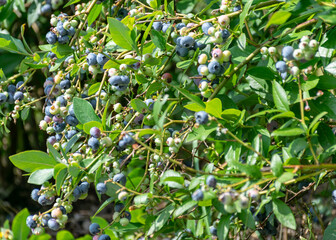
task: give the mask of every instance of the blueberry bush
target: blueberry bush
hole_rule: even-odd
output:
[[[336,124],[336,50],[336,6],[333,1],[293,0],[284,1],[236,0],[145,0],[69,0],[0,0],[0,135],[10,136],[9,124],[22,122],[28,124],[29,116],[33,114],[39,123],[31,126],[46,134],[48,139],[37,139],[46,143],[46,151],[34,150],[21,151],[9,157],[10,162],[24,173],[29,184],[35,185],[30,197],[41,207],[32,213],[25,209],[18,213],[11,224],[6,220],[0,232],[0,239],[50,239],[52,235],[59,239],[76,239],[67,228],[67,222],[72,221],[74,202],[84,202],[89,195],[95,194],[97,210],[90,218],[91,224],[80,239],[110,240],[119,239],[335,239],[336,220],[333,220],[332,204],[336,203],[335,181],[336,157],[336,140],[333,128]],[[113,213],[109,218],[98,216],[106,207],[112,207]],[[307,192],[317,198],[307,200]],[[320,203],[316,199],[328,199]]]

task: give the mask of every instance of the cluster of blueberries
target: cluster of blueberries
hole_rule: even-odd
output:
[[[10,104],[18,103],[19,102],[25,99],[23,98],[25,97],[23,92],[25,88],[22,86],[24,83],[23,81],[19,81],[16,85],[11,84],[7,86],[7,91],[1,92],[0,95],[0,105],[1,105],[7,102]]]
[[[50,44],[54,44],[57,42],[61,44],[65,44],[69,43],[70,39],[70,37],[74,36],[76,31],[75,27],[78,25],[78,22],[75,20],[68,21],[67,14],[63,13],[62,13],[57,17],[52,17],[50,21],[50,22],[53,27],[46,35],[46,41]]]

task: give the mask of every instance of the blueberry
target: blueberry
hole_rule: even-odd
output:
[[[95,53],[89,53],[86,59],[89,66],[90,65],[96,65],[97,63],[97,57]]]
[[[46,41],[50,44],[55,44],[57,41],[57,35],[54,33],[50,31],[46,34]]]
[[[209,35],[208,32],[209,28],[213,26],[211,23],[207,22],[205,23],[203,23],[202,26],[202,30],[205,35]]]
[[[68,112],[71,116],[75,116],[74,109],[73,110],[73,105],[72,103],[69,107]]]
[[[336,190],[333,190],[332,195],[332,199],[336,205]]]
[[[53,128],[56,133],[58,133],[62,132],[65,128],[66,124],[65,122],[61,123],[56,122],[53,124]]]
[[[124,160],[129,156],[126,154],[122,156],[121,156],[118,161],[119,161],[119,163],[120,165],[123,161],[124,163]],[[125,164],[126,164],[126,165],[130,162],[131,158],[128,158]]]
[[[210,73],[218,75],[218,73],[219,75],[221,71],[221,67],[222,67],[220,63],[219,62],[214,60],[215,61],[211,61],[208,65],[208,68]]]
[[[195,42],[195,47],[201,49],[199,50],[203,50],[206,46],[206,44],[202,43],[201,43],[198,41]]]
[[[210,232],[213,236],[217,236],[217,230],[214,226],[210,226]]]
[[[60,224],[53,218],[52,218],[48,220],[48,226],[51,230],[58,231],[60,227]]]
[[[67,105],[67,101],[65,99],[63,95],[59,96],[56,98],[56,101],[59,101],[61,106],[61,107],[65,107]]]
[[[43,206],[49,205],[53,203],[52,202],[50,198],[49,200],[44,193],[43,195],[39,196],[38,201],[39,204]]]
[[[65,122],[71,126],[75,126],[79,123],[78,119],[74,116],[73,115],[69,115],[65,118]]]
[[[50,4],[46,4],[42,6],[41,9],[41,13],[44,14],[50,14],[52,11],[52,6]]]
[[[59,133],[55,135],[56,140],[57,142],[61,141],[61,140],[63,136],[63,135]]]
[[[287,75],[287,72],[283,72],[285,73],[281,73],[280,75],[283,80],[286,79]]]
[[[163,34],[164,32],[165,34],[171,25],[170,23],[164,23],[162,27]]]
[[[215,177],[211,175],[209,175],[206,180],[206,183],[209,187],[216,188],[217,181]]]
[[[130,132],[129,134],[125,134],[123,138],[123,141],[127,142],[125,143],[129,145],[130,145],[134,143],[136,141],[132,138],[132,134]]]
[[[77,131],[75,130],[69,130],[71,131],[66,131],[64,135],[65,135],[65,138],[69,140],[70,139],[75,135],[77,134]]]
[[[282,50],[282,54],[283,58],[287,59],[288,60],[292,60],[294,59],[293,55],[294,49],[292,46],[285,46]]]
[[[276,69],[279,73],[283,73],[287,72],[287,66],[285,62],[283,61],[278,61],[275,65]]]
[[[101,134],[101,133],[100,129],[96,127],[92,127],[90,130],[90,135],[95,138],[99,138]]]
[[[76,31],[76,29],[75,28],[71,26],[67,31],[68,31],[68,35],[70,36],[74,36]]]
[[[235,6],[234,5],[233,12],[237,12],[237,11],[241,10],[241,6],[239,5]]]
[[[186,27],[186,24],[184,23],[179,23],[176,25],[176,29],[179,30],[183,28],[184,27]]]
[[[51,136],[47,138],[47,142],[48,142],[52,145],[56,143],[57,141],[55,136]]]
[[[58,40],[59,44],[66,44],[70,41],[69,36],[65,35],[63,36],[59,36],[57,40]]]
[[[72,193],[75,200],[76,200],[80,197],[82,193],[79,187],[77,186],[76,186]]]
[[[8,84],[7,91],[7,92],[14,93],[15,93],[16,89],[16,86],[12,84],[10,84],[9,86]]]
[[[88,145],[93,151],[94,149],[94,151],[99,149],[100,143],[98,139],[93,137],[91,137],[88,141]]]
[[[154,100],[152,99],[147,99],[144,101],[146,105],[147,105],[149,110],[152,111],[154,106]]]
[[[124,8],[120,8],[118,12],[118,16],[122,18],[125,18],[128,14],[128,10]]]
[[[203,191],[201,189],[197,189],[192,195],[192,200],[197,201],[202,201],[204,197]]]
[[[0,93],[0,104],[4,104],[6,102],[7,98],[7,97],[4,93]]]
[[[130,80],[128,76],[127,75],[123,75],[119,77],[121,78],[121,83],[124,84],[129,84]]]
[[[189,49],[187,48],[182,47],[178,46],[176,48],[176,52],[178,56],[182,57],[186,57],[188,54]]]
[[[48,96],[49,95],[51,90],[53,86],[51,85],[47,85],[44,89],[45,96],[46,94]]]
[[[153,22],[153,26],[152,24],[153,29],[157,31],[161,31],[163,26],[162,22]]]
[[[6,4],[7,4],[7,0],[0,0],[0,6],[2,6]]]
[[[51,217],[50,213],[47,213],[43,215],[42,219],[41,223],[42,221],[42,226],[45,227],[47,227],[48,223],[48,220],[52,218]]]
[[[54,53],[50,51],[49,53],[48,51],[47,57],[52,58],[50,59],[57,58],[57,55]],[[57,37],[56,40],[57,42]]]
[[[67,31],[65,30],[63,26],[63,22],[62,21],[58,21],[57,26],[56,24],[56,29],[61,36],[63,36],[67,35]]]
[[[176,40],[176,42],[177,46],[182,47],[181,42],[181,41],[183,37],[178,37]]]
[[[93,235],[95,235],[99,233],[100,232],[100,228],[99,224],[95,223],[91,223],[93,224],[90,224],[89,228],[89,232]]]
[[[208,113],[207,113],[204,111],[198,111],[200,112],[196,112],[195,115],[196,123],[201,124],[206,124],[208,121]]]
[[[16,84],[16,88],[18,91],[22,91],[24,87],[22,86],[24,83],[24,81],[20,81]]]
[[[99,183],[96,185],[96,189],[99,194],[105,194],[107,190],[106,184],[104,183]]]
[[[195,41],[192,37],[188,36],[184,36],[184,38],[183,36],[180,42],[181,46],[185,48],[189,48],[193,47],[193,46],[195,42]]]
[[[100,240],[111,240],[111,239],[108,235],[104,234],[102,235],[97,239]]]
[[[37,225],[36,221],[33,220],[33,216],[31,215],[27,217],[26,220],[26,224],[29,228],[33,229],[33,228],[37,227]]]
[[[84,194],[88,193],[89,188],[90,184],[87,182],[82,182],[78,187],[81,193]]]
[[[131,213],[127,211],[126,210],[123,214],[123,217],[127,218],[130,222],[131,219]]]
[[[96,60],[97,58],[97,63],[103,66],[109,59],[108,60],[108,56],[107,58],[104,54],[100,53],[98,53],[97,57]]]
[[[230,33],[227,29],[223,29],[221,32],[221,34],[224,42],[230,35]]]
[[[126,177],[123,173],[119,173],[117,174],[113,177],[113,181],[122,184],[120,185],[125,185],[126,183]]]
[[[33,189],[31,193],[31,197],[34,201],[38,201],[39,195],[39,189]]]
[[[123,140],[120,140],[118,144],[119,148],[122,149],[122,150],[126,148],[128,144]]]
[[[16,100],[20,101],[24,99],[24,96],[22,92],[21,91],[17,91],[16,93],[15,91],[14,98],[15,102]]]
[[[114,208],[114,211],[117,212],[121,212],[124,208],[125,207],[124,204],[120,203],[117,203]]]

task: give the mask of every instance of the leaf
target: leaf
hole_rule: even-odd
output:
[[[46,153],[41,151],[33,150],[29,150],[31,151],[27,151],[16,154],[9,157],[10,161],[18,168],[27,172],[32,172],[39,169],[44,169],[53,168],[57,163],[57,161],[56,161]]]
[[[30,54],[25,50],[23,43],[22,42],[22,41],[13,37],[8,34],[6,34],[0,33],[0,49],[3,49],[10,52],[19,54],[28,55]]]
[[[95,4],[94,7],[93,7],[88,15],[87,22],[88,20],[88,26],[92,26],[90,25],[97,19],[101,12],[103,4]]]
[[[192,201],[189,201],[185,203],[181,206],[176,209],[173,214],[174,218],[177,218],[178,217],[190,209],[197,205],[197,201],[190,200]]]
[[[61,155],[47,140],[47,146],[49,151],[49,155],[50,153],[55,160],[56,158],[56,161],[61,162]]]
[[[27,15],[27,22],[29,27],[31,27],[33,23],[37,21],[41,13],[40,14],[40,10],[42,6],[42,2],[38,1],[33,1],[28,10]]]
[[[148,111],[148,107],[147,104],[142,101],[143,100],[137,99],[133,99],[130,103],[130,104],[133,108],[136,111],[140,113],[144,113],[147,109]]]
[[[290,111],[289,109],[289,105],[286,93],[285,91],[279,83],[274,80],[272,86],[272,90],[274,102],[277,109],[285,111]]]
[[[147,192],[146,194],[142,194],[135,196],[133,202],[134,200],[134,205],[139,205],[146,204],[148,201],[148,195],[149,195]]]
[[[200,106],[199,104],[195,103],[190,103],[192,104],[188,104],[183,107],[185,108],[192,111],[196,112],[200,111],[204,111],[205,109],[205,108]]]
[[[56,182],[56,190],[58,195],[60,194],[61,186],[62,186],[65,179],[67,175],[67,166],[64,164],[60,164],[62,163],[58,164],[54,167],[54,178]]]
[[[277,114],[270,118],[268,121],[270,123],[272,120],[280,118],[294,118],[295,116],[295,114],[293,112],[289,111],[287,112],[285,112]]]
[[[206,107],[202,100],[198,97],[194,95],[186,90],[173,85],[171,86],[174,88],[183,95],[191,101],[205,108]]]
[[[56,54],[57,58],[61,58],[66,57],[73,53],[73,49],[69,46],[68,45],[58,44],[57,42],[56,46],[51,49],[52,52]]]
[[[271,25],[280,25],[286,22],[291,15],[291,13],[286,11],[280,10],[276,12],[271,16],[271,17],[268,22],[265,28],[266,29]]]
[[[201,125],[197,128],[193,128],[192,132],[189,133],[187,137],[186,142],[195,141],[193,140],[198,140],[202,141],[206,140],[209,135],[214,131],[217,129],[217,124],[214,122],[212,122],[210,126],[206,125]]]
[[[121,47],[128,50],[134,50],[138,53],[138,49],[136,46],[135,42],[131,37],[131,32],[129,28],[125,25],[116,19],[108,17],[108,21],[110,33],[114,42]]]
[[[38,169],[40,170],[35,170],[30,176],[28,180],[28,183],[32,184],[41,185],[46,181],[52,178],[53,177],[54,169]]]
[[[166,223],[171,215],[174,209],[174,205],[171,204],[171,205],[165,207],[163,211],[159,214],[152,224],[147,233],[147,237],[155,232],[159,231]]]
[[[102,83],[98,82],[96,83],[91,85],[88,91],[88,95],[90,96],[96,93],[96,91],[97,93],[100,87],[100,84]]]
[[[253,77],[272,81],[276,77],[276,73],[272,71],[272,70],[267,67],[254,67],[247,70],[247,74],[253,76]]]
[[[324,231],[323,240],[327,240],[336,239],[336,218],[333,219],[333,220]]]
[[[227,239],[227,237],[229,232],[229,228],[231,215],[222,215],[221,219],[220,220],[217,228],[217,232],[218,240],[223,240]]]
[[[206,108],[205,111],[210,114],[218,118],[221,118],[222,110],[222,103],[220,99],[216,98],[215,98],[211,100],[210,101],[205,103],[206,104]]]
[[[168,187],[179,188],[183,188],[184,186],[184,179],[181,175],[181,174],[173,170],[167,170],[162,176],[160,179],[160,183],[163,184],[170,186]]]
[[[106,207],[114,201],[116,199],[113,197],[112,197],[108,198],[108,199],[104,201],[104,203],[100,205],[99,209],[97,210],[93,216],[94,217]]]
[[[12,230],[14,237],[15,240],[27,240],[30,230],[26,224],[26,220],[29,215],[29,212],[26,208],[17,213],[13,221]]]
[[[81,136],[81,133],[78,133],[73,136],[72,137],[67,143],[65,149],[65,153],[68,153],[70,150],[78,140]]]
[[[317,86],[319,81],[319,77],[318,77],[314,75],[310,75],[307,80],[302,82],[302,91],[308,91],[316,87]]]
[[[83,99],[75,97],[73,101],[73,107],[76,118],[78,119],[80,123],[84,124],[88,122],[93,121],[101,122],[100,118],[97,116],[91,104],[87,101]]]
[[[291,210],[285,203],[278,199],[273,199],[272,203],[274,214],[281,224],[291,229],[296,230],[296,222],[293,214]]]
[[[281,159],[279,155],[278,154],[274,154],[272,157],[271,162],[271,169],[273,173],[274,176],[279,177],[283,172],[283,164]]]
[[[313,120],[310,124],[308,130],[308,131],[312,129],[316,129],[315,124],[317,124],[320,119],[327,114],[329,113],[325,111],[320,113],[313,119]]]
[[[151,31],[151,38],[156,47],[157,47],[162,50],[164,51],[166,48],[166,40],[162,35],[161,33],[153,29]]]
[[[63,230],[61,231],[60,231],[57,233],[56,240],[73,240],[75,239],[73,235],[68,231],[64,230]]]
[[[82,0],[71,0],[62,8],[65,8],[73,4],[80,2]]]
[[[29,112],[30,108],[26,107],[28,108],[24,108],[21,113],[21,118],[23,121],[27,120],[28,116],[29,116]]]
[[[335,62],[331,62],[328,66],[326,66],[325,70],[331,74],[335,76],[336,76],[336,61],[333,61]]]
[[[182,69],[188,69],[191,63],[193,62],[192,59],[188,59],[190,60],[181,61],[176,64],[176,67]]]
[[[249,10],[253,2],[253,0],[248,0],[244,5],[243,11],[240,13],[239,18],[239,25],[240,31],[242,31],[244,24],[244,20],[245,22],[246,18],[248,15]]]
[[[335,77],[332,76],[328,74],[323,74],[325,75],[319,76],[319,81],[317,85],[317,88],[322,89],[328,90],[333,89],[335,89],[336,88],[336,84]],[[335,38],[336,40],[336,37]]]
[[[300,135],[305,133],[305,131],[301,128],[297,128],[297,127],[295,128],[290,128],[278,129],[272,132],[271,136],[295,136]]]
[[[237,109],[233,109],[234,108],[230,109],[227,109],[222,112],[221,115],[223,119],[231,121],[237,121],[239,118],[241,114],[241,111]]]

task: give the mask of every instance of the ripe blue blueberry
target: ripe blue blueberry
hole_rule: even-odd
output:
[[[104,234],[102,235],[97,239],[100,240],[111,240],[111,239],[108,235]]]
[[[55,136],[51,136],[47,138],[47,142],[48,142],[52,145],[56,143],[57,141]]]
[[[68,35],[70,36],[74,36],[76,31],[76,29],[75,28],[71,26],[67,31],[68,31]]]
[[[196,112],[195,115],[196,123],[201,124],[206,124],[208,121],[208,113],[207,113],[204,111],[198,111],[200,112]]]
[[[221,32],[221,34],[224,42],[230,35],[230,33],[227,29],[223,29]]]
[[[53,202],[52,198],[48,198],[45,194],[41,195],[40,195],[38,199],[38,203],[43,206],[51,205]]]
[[[210,226],[210,232],[213,236],[217,236],[217,230],[214,226]]]
[[[157,31],[161,31],[163,26],[162,22],[153,22],[153,26],[152,24],[153,29]]]
[[[63,79],[60,83],[61,90],[62,89],[69,89],[71,87],[71,83],[70,80],[66,79],[64,81]]]
[[[237,12],[237,11],[241,10],[241,6],[239,5],[235,6],[234,5],[233,12]]]
[[[97,57],[96,60],[97,58],[97,63],[103,66],[109,59],[108,60],[108,56],[107,58],[104,54],[100,53],[98,53]]]
[[[197,201],[202,201],[204,197],[203,191],[201,189],[197,189],[192,195],[192,200]]]
[[[287,59],[288,60],[292,60],[294,59],[293,55],[294,49],[292,46],[285,46],[282,50],[282,54],[283,58]]]
[[[47,227],[48,223],[48,220],[52,218],[51,217],[50,213],[47,213],[43,215],[42,219],[41,223],[42,221],[42,226],[45,227]]]
[[[216,188],[217,181],[215,177],[211,175],[209,175],[206,180],[206,183],[209,187]]]
[[[61,106],[61,107],[65,107],[67,105],[67,101],[65,99],[63,95],[59,96],[56,98],[56,101],[59,101]]]
[[[336,190],[333,190],[332,195],[332,199],[336,205]]]
[[[88,193],[89,188],[90,184],[87,182],[82,182],[78,187],[81,193],[84,194]]]
[[[162,27],[162,32],[165,33],[166,33],[166,32],[169,28],[170,27],[170,23],[164,23]]]
[[[114,208],[114,211],[117,212],[121,212],[124,208],[124,204],[120,203],[117,203]]]
[[[70,131],[66,131],[64,135],[65,135],[65,138],[69,140],[70,139],[76,134],[77,134],[77,131],[75,130],[68,130]]]
[[[125,185],[126,183],[126,177],[123,173],[119,173],[117,174],[113,177],[113,181],[122,184],[120,185]]]
[[[181,46],[185,48],[189,48],[193,47],[193,46],[195,42],[195,41],[192,37],[188,36],[184,36],[180,41]]]
[[[16,89],[16,86],[12,84],[10,84],[9,86],[8,84],[7,91],[7,92],[11,93],[15,93]]]
[[[71,126],[75,126],[79,123],[78,119],[74,116],[73,115],[69,115],[65,118],[65,122]]]
[[[206,46],[207,45],[198,41],[195,42],[195,47],[201,49],[199,50],[203,50]]]
[[[36,221],[33,220],[33,216],[31,215],[27,217],[26,220],[26,225],[30,228],[32,229],[36,227],[37,225]]]
[[[52,12],[52,8],[50,4],[46,4],[42,6],[41,9],[41,13],[44,14],[50,14]]]
[[[99,194],[105,194],[107,190],[106,184],[104,183],[99,183],[96,185],[96,189]]]
[[[61,140],[63,136],[63,135],[59,133],[58,132],[55,136],[57,142],[61,141]]]
[[[90,65],[96,65],[97,63],[97,57],[95,53],[89,53],[86,59],[89,66]]]
[[[65,129],[66,123],[64,122],[60,123],[56,122],[53,124],[53,128],[56,133],[60,133],[61,132]]]
[[[283,73],[287,72],[287,66],[285,62],[283,61],[278,61],[275,65],[276,69],[279,73]]]
[[[0,93],[0,104],[4,104],[6,102],[7,98],[7,97],[4,93]]]
[[[39,195],[39,189],[33,189],[31,193],[31,197],[34,201],[38,201]]]
[[[88,141],[88,146],[93,150],[98,150],[100,145],[100,143],[98,139],[93,137],[91,137]]]
[[[218,75],[222,71],[221,67],[222,68],[221,64],[217,61],[213,60],[215,61],[211,61],[208,65],[208,68],[210,73]]]
[[[22,92],[21,91],[17,91],[16,93],[15,91],[14,98],[15,102],[16,100],[20,101],[23,100],[24,96]]]
[[[184,27],[186,27],[186,24],[181,22],[182,23],[178,23],[176,26],[176,29],[179,30],[183,28]]]
[[[202,26],[202,30],[205,35],[209,35],[208,32],[209,28],[213,26],[211,23],[207,22],[205,23],[203,23]]]
[[[70,40],[69,36],[67,35],[63,35],[65,36],[60,35],[57,40],[58,40],[59,44],[65,44],[69,42]]]
[[[55,44],[57,41],[57,35],[54,33],[50,31],[50,33],[49,31],[46,35],[46,41],[50,44]]]
[[[89,232],[93,235],[95,235],[99,233],[100,232],[100,228],[99,224],[95,223],[91,223],[93,224],[90,224],[89,228]]]
[[[48,220],[48,226],[51,230],[58,231],[60,228],[60,224],[53,218],[52,218]]]
[[[67,35],[67,30],[65,30],[63,26],[63,22],[62,21],[58,21],[56,28],[56,29],[61,36],[63,36]]]
[[[24,81],[20,81],[16,84],[16,88],[18,91],[22,91],[24,87],[25,86],[21,86],[24,84]]]
[[[95,138],[99,138],[101,136],[101,132],[99,128],[95,127],[92,127],[90,130],[90,135]]]
[[[186,57],[188,55],[189,49],[184,47],[177,46],[176,48],[176,52],[178,56],[182,57]]]
[[[82,193],[79,187],[77,186],[76,186],[72,193],[75,200],[76,200],[80,197]]]

